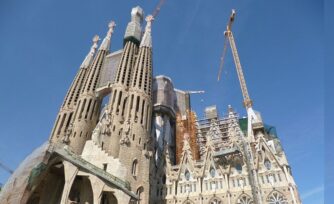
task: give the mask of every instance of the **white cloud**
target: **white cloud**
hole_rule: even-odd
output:
[[[301,196],[302,200],[304,200],[316,194],[320,193],[324,191],[324,186],[322,185],[317,187],[316,187],[308,191],[304,192]]]

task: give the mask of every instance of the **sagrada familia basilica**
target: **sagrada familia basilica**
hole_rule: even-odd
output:
[[[247,117],[239,117],[230,105],[223,116],[219,115],[216,106],[210,106],[205,109],[205,117],[199,120],[190,105],[190,92],[174,88],[171,78],[164,76],[153,76],[152,49],[152,26],[153,16],[147,15],[145,29],[141,30],[144,17],[143,9],[137,6],[131,10],[131,19],[125,31],[122,50],[110,52],[111,40],[115,26],[114,21],[109,24],[107,33],[99,46],[99,37],[95,36],[89,52],[83,61],[61,105],[48,141],[38,148],[24,160],[9,179],[0,194],[0,204],[117,204],[139,203],[148,204],[301,204],[298,190],[293,178],[290,167],[274,126],[266,124],[262,119],[260,113],[254,110],[248,95],[230,27],[234,19],[233,13],[225,35],[229,39],[235,60],[247,111]],[[110,99],[104,107],[102,102],[106,98]]]

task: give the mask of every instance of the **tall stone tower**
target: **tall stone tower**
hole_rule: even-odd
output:
[[[143,10],[139,7],[134,7],[131,13],[131,20],[128,24],[123,41],[124,45],[123,52],[112,88],[110,99],[105,112],[108,116],[110,125],[106,130],[102,130],[104,135],[101,142],[102,149],[114,158],[118,159],[121,164],[127,169],[125,180],[129,182],[132,190],[138,194],[142,203],[149,203],[150,183],[149,183],[152,152],[150,147],[152,104],[152,50],[151,27],[153,17],[149,15],[146,19],[147,23],[144,34],[142,35],[141,25],[143,18]]]
[[[138,194],[142,203],[149,203],[150,197],[150,180],[152,157],[151,140],[150,136],[152,109],[152,50],[151,25],[154,17],[150,15],[146,17],[147,25],[140,45],[138,54],[131,79],[131,87],[129,87],[129,102],[125,110],[126,112],[124,124],[121,134],[119,158],[121,162],[132,171],[128,171],[127,179]]]
[[[83,84],[92,61],[94,57],[95,51],[97,47],[97,43],[100,38],[96,35],[93,39],[93,44],[88,54],[81,65],[79,70],[74,79],[67,93],[59,112],[50,137],[50,141],[54,143],[59,142],[66,139],[68,131],[67,131],[71,124],[73,118],[73,114],[77,108],[78,104],[78,101]]]
[[[113,21],[109,23],[109,29],[106,36],[103,41],[96,54],[93,60],[89,58],[89,62],[92,61],[86,71],[84,78],[80,78],[80,89],[76,91],[76,96],[77,104],[75,104],[75,110],[68,115],[68,119],[65,128],[63,128],[64,136],[62,142],[68,144],[73,151],[78,154],[81,154],[83,148],[86,141],[91,138],[92,132],[96,125],[98,121],[102,99],[95,96],[95,90],[100,77],[101,69],[105,57],[109,52],[111,37],[115,27],[115,23]],[[66,114],[62,117],[66,119]],[[62,121],[59,125],[63,125]],[[97,46],[94,44],[94,48]],[[67,100],[65,97],[65,102]],[[58,129],[57,133],[60,131]],[[94,40],[97,41],[97,38]]]
[[[111,38],[115,25],[114,21],[110,23],[108,32],[96,53],[98,36],[94,37],[91,49],[82,64],[66,95],[51,133],[50,140],[34,151],[13,174],[0,194],[0,203],[54,204],[65,203],[108,204],[151,204],[155,203],[212,204],[301,204],[297,187],[292,175],[291,169],[274,127],[264,123],[259,113],[248,107],[248,117],[242,118],[229,106],[225,116],[219,117],[216,105],[205,108],[205,117],[200,120],[190,106],[190,92],[175,89],[171,79],[165,76],[156,76],[153,83],[152,42],[151,29],[154,18],[150,15],[146,17],[147,24],[143,33],[141,26],[144,14],[142,8],[137,6],[131,10],[131,21],[128,23],[123,41],[123,49],[113,53],[109,51]],[[101,112],[102,97],[111,94],[107,105]]]
[[[111,118],[112,128],[110,131],[110,138],[104,138],[104,144],[102,148],[116,158],[119,156],[120,141],[123,130],[122,126],[124,123],[125,114],[127,113],[126,107],[129,102],[128,97],[128,92],[130,84],[133,68],[138,51],[142,33],[141,29],[141,25],[143,17],[143,11],[140,7],[136,7],[132,9],[131,16],[131,20],[128,24],[124,38],[124,45],[123,52],[116,75],[114,83],[112,87],[112,91],[109,102],[108,106],[108,110],[111,114]]]

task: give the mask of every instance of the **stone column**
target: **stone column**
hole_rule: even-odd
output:
[[[69,194],[73,183],[76,176],[78,172],[78,168],[71,163],[66,161],[63,161],[65,176],[65,182],[63,191],[61,199],[61,204],[65,204],[67,203]]]
[[[100,179],[93,175],[89,175],[89,177],[88,177],[91,183],[93,192],[93,203],[95,204],[99,204],[100,202],[102,192],[105,185],[105,183],[100,180]]]

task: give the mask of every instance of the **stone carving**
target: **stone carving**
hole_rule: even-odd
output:
[[[69,137],[71,136],[73,129],[73,123],[71,123],[67,129],[63,138],[62,137],[62,142],[66,144],[69,142]]]
[[[102,118],[96,126],[94,130],[93,131],[92,138],[93,142],[99,145],[103,144],[102,143],[102,138],[106,136],[110,136],[111,134],[111,130],[112,120],[111,111],[108,109],[107,108]]]
[[[123,145],[129,145],[130,143],[130,137],[129,139],[130,131],[130,122],[128,121],[127,120],[124,124],[123,128],[119,131],[121,131],[121,135],[120,144]]]
[[[130,133],[130,122],[128,121],[126,121],[124,125],[124,133],[127,135],[131,134]]]
[[[120,144],[123,145],[129,145],[130,144],[130,140],[127,134],[122,134],[122,139],[121,137]]]
[[[104,116],[101,121],[101,133],[103,136],[107,135],[105,136],[110,136],[111,132],[111,128],[112,120],[111,111],[108,109],[107,109]]]

